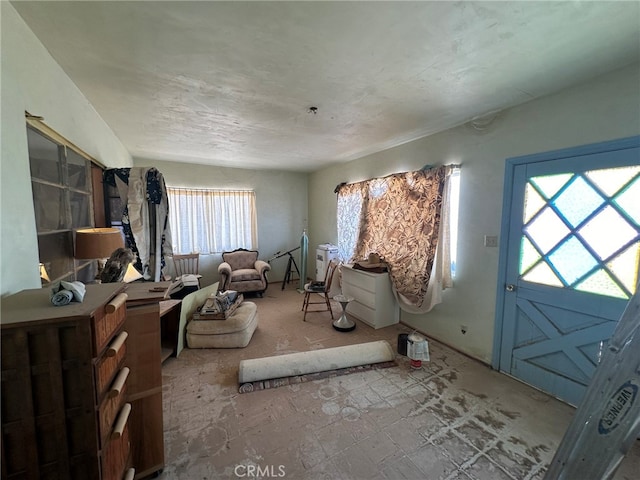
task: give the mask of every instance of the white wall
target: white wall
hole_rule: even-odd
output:
[[[127,167],[135,164],[123,145],[47,51],[8,2],[2,1],[0,5],[1,37],[1,116],[0,183],[1,187],[0,220],[0,295],[4,296],[26,288],[38,288],[40,284],[38,268],[38,250],[30,178],[24,110],[44,117],[47,125],[91,155],[107,167]],[[142,160],[136,160],[136,166],[154,165],[163,173],[168,184],[198,187],[225,188],[252,188],[256,190],[258,206],[258,236],[261,258],[267,259],[278,250],[285,251],[299,245],[300,234],[307,225],[307,174],[208,167],[199,165]],[[220,262],[220,257],[213,256],[203,259],[203,270],[206,274],[205,281],[217,281],[217,266]],[[274,282],[283,278],[286,265],[286,257],[272,262],[273,271],[270,277]]]
[[[134,166],[155,166],[163,175],[167,186],[202,188],[241,189],[253,189],[256,193],[259,258],[266,261],[279,251],[285,252],[300,244],[301,231],[307,226],[307,174],[281,171],[239,169],[143,159],[134,159]],[[221,261],[221,254],[200,256],[200,272],[203,276],[200,284],[207,285],[219,280],[217,268]],[[288,258],[283,257],[271,262],[272,269],[268,276],[273,288],[280,288],[274,284],[284,278]],[[298,264],[300,257],[295,257]]]
[[[26,25],[9,2],[3,0],[0,4],[1,39],[0,80],[1,110],[0,187],[0,295],[4,296],[26,288],[39,288],[38,253],[26,136],[25,110],[34,115],[44,116],[47,125],[107,166],[129,166],[132,162],[131,157],[118,139]]]
[[[486,363],[491,363],[493,339],[498,257],[498,249],[483,247],[483,235],[500,235],[502,192],[505,159],[512,157],[640,134],[640,66],[636,64],[550,96],[505,111],[485,130],[481,132],[465,125],[344,164],[312,173],[309,183],[310,245],[337,240],[335,213],[336,199],[333,188],[340,182],[353,182],[391,173],[418,169],[427,164],[462,163],[457,275],[454,288],[445,291],[444,302],[426,315],[412,315],[402,312],[401,321]],[[461,323],[469,326],[466,335],[460,332]]]

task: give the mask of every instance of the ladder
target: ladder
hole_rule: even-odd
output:
[[[626,454],[640,434],[640,307],[639,284],[636,292],[630,300],[618,323],[591,381],[584,395],[545,475],[544,480],[611,479]]]

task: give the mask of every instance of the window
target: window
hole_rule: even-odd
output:
[[[41,272],[43,283],[54,282],[61,280],[90,282],[95,278],[97,263],[87,260],[78,261],[74,259],[74,233],[76,229],[94,226],[91,173],[91,161],[73,149],[60,137],[52,138],[28,124],[27,133],[32,188]]]
[[[364,259],[373,252],[378,253],[389,266],[391,280],[402,308],[413,313],[425,313],[442,300],[441,291],[452,286],[452,271],[455,267],[455,251],[450,248],[457,240],[457,235],[450,235],[457,224],[457,201],[459,193],[459,166],[451,165],[426,168],[419,171],[400,173],[356,183],[338,185],[337,192],[338,247],[342,259],[348,262]]]
[[[460,168],[457,168],[452,171],[449,181],[449,186],[450,190],[449,195],[449,210],[450,240],[449,244],[450,252],[451,274],[454,279],[456,276],[457,253],[458,235],[459,202],[460,192]]]
[[[638,267],[640,257],[640,166],[624,167],[533,177],[528,180],[525,193],[524,225],[522,230],[519,272],[523,280],[530,282],[626,299],[630,298],[635,291],[638,280]]]
[[[363,203],[362,193],[356,191],[341,192],[337,200],[337,216],[338,246],[340,257],[343,261],[351,261],[355,252],[360,231]],[[452,278],[456,275],[459,205],[460,187],[460,168],[452,168],[448,183],[449,193],[447,197],[448,201],[444,207],[448,208],[449,232],[449,253]],[[382,192],[383,184],[380,179],[372,179],[371,192],[378,197]]]
[[[193,253],[210,254],[233,250],[238,248],[257,249],[257,225],[255,201],[255,192],[167,187],[169,203],[169,213],[174,253],[180,254]]]

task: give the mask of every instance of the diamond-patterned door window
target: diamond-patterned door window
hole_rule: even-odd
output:
[[[525,191],[519,272],[522,279],[530,282],[622,298],[629,298],[636,290],[640,260],[640,166],[596,170],[579,173],[567,173],[529,178]]]
[[[545,207],[529,224],[524,227],[524,231],[528,238],[537,248],[541,254],[546,254],[564,238],[570,233],[570,229],[565,224],[553,209],[549,207]]]

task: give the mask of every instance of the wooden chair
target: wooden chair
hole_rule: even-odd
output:
[[[319,285],[315,282],[310,282],[304,285],[304,296],[302,309],[304,312],[303,321],[306,321],[306,313],[307,315],[309,305],[316,304],[326,305],[326,309],[318,310],[312,310],[309,312],[323,312],[327,310],[331,313],[331,319],[335,319],[334,318],[330,301],[329,294],[333,277],[338,265],[338,261],[332,260],[329,263],[325,276],[324,282]],[[320,294],[323,298],[319,301],[311,301],[311,294]]]
[[[187,274],[199,274],[199,254],[195,253],[196,254],[173,255],[173,260],[176,278],[182,275]]]

